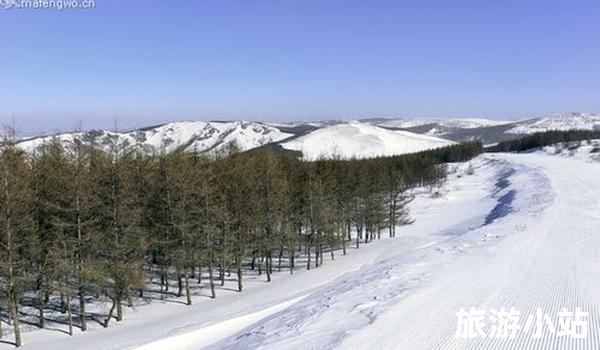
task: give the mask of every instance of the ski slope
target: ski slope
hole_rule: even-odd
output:
[[[213,346],[214,349],[292,349],[300,347],[307,349],[364,349],[368,348],[399,349],[600,349],[598,309],[600,301],[600,272],[598,259],[600,252],[600,180],[600,164],[535,154],[519,155],[486,156],[489,160],[502,163],[504,168],[497,178],[497,204],[483,217],[437,234],[440,240],[410,254],[384,254],[377,261],[323,288],[289,308]],[[540,340],[532,339],[531,334],[518,333],[516,339],[496,339],[486,338],[464,339],[455,336],[457,321],[456,312],[462,307],[488,310],[513,307],[526,315],[540,307],[555,321],[562,307],[574,311],[577,306],[589,313],[589,337],[585,339],[560,338],[546,330]]]
[[[356,334],[346,338],[340,347],[351,349],[369,339],[372,346],[392,346],[403,349],[599,349],[598,310],[600,285],[598,263],[600,244],[598,229],[600,225],[600,184],[597,180],[600,164],[533,155],[515,155],[501,157],[514,164],[527,164],[529,176],[541,177],[532,183],[534,190],[518,189],[515,198],[517,212],[510,214],[498,224],[469,233],[472,251],[457,259],[460,263],[451,265],[435,282],[386,309],[377,320]],[[482,309],[515,308],[525,314],[535,313],[536,308],[541,308],[555,320],[560,309],[564,307],[570,310],[580,307],[590,313],[590,331],[588,339],[561,338],[546,331],[540,340],[533,340],[530,334],[519,333],[516,339],[483,339],[467,340],[454,337],[457,322],[455,312],[461,307],[474,307]],[[510,235],[495,246],[477,243],[476,239],[486,234]],[[407,326],[394,329],[389,324],[401,324]]]
[[[568,157],[540,152],[530,154],[502,154],[484,155],[471,162],[475,170],[473,176],[465,173],[468,163],[453,167],[448,181],[440,190],[441,196],[433,196],[428,192],[417,193],[416,198],[410,205],[415,222],[398,230],[399,237],[374,242],[355,249],[318,269],[301,271],[291,277],[283,272],[276,275],[270,284],[255,280],[248,282],[248,290],[242,293],[220,291],[217,300],[195,299],[192,307],[170,303],[156,303],[126,311],[125,321],[105,329],[96,328],[70,337],[51,329],[25,333],[25,349],[204,349],[486,349],[600,349],[600,322],[598,311],[600,298],[600,163],[581,157]],[[475,338],[466,339],[455,337],[458,310],[472,307],[487,310],[513,307],[526,316],[541,307],[554,321],[563,306],[573,311],[577,306],[590,313],[588,339],[570,339],[545,331],[540,339],[532,339],[531,334],[522,332],[514,339]]]

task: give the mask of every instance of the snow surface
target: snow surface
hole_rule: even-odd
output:
[[[321,158],[339,157],[343,159],[356,158],[364,158],[412,153],[454,144],[454,142],[425,135],[417,134],[405,131],[391,130],[360,122],[350,122],[321,128],[306,135],[281,144],[284,148],[301,152],[306,159],[313,160]]]
[[[171,299],[165,303],[154,299],[151,304],[138,306],[134,309],[126,308],[123,322],[113,323],[106,330],[93,322],[88,323],[93,328],[81,333],[76,327],[74,337],[63,334],[64,325],[53,323],[50,329],[27,331],[23,335],[25,349],[131,349],[141,346],[150,346],[154,342],[162,342],[165,338],[177,337],[171,348],[183,349],[190,348],[197,349],[195,333],[208,327],[219,332],[219,338],[211,333],[212,341],[219,341],[254,323],[265,313],[261,312],[298,298],[306,297],[347,274],[374,263],[383,254],[401,254],[420,249],[440,238],[427,235],[448,227],[453,227],[463,222],[464,216],[456,215],[457,211],[468,213],[485,212],[493,207],[495,201],[489,197],[489,181],[484,179],[492,178],[496,170],[491,166],[487,166],[474,176],[462,178],[457,182],[444,188],[446,195],[433,198],[429,192],[416,193],[416,198],[410,205],[414,216],[419,218],[413,225],[400,227],[399,232],[405,232],[401,237],[372,242],[357,249],[348,246],[348,255],[342,257],[338,251],[335,261],[326,260],[323,266],[309,271],[299,268],[292,277],[286,272],[274,272],[272,283],[267,283],[262,279],[245,278],[245,291],[241,293],[234,292],[235,281],[217,290],[217,299],[206,298],[207,291],[202,295],[194,297],[192,306],[184,306],[181,299]],[[5,340],[13,339],[8,326],[4,325]],[[7,344],[0,344],[0,348],[12,348]],[[430,231],[420,234],[425,227]],[[190,339],[186,342],[186,334],[190,334]],[[257,317],[246,317],[259,313]],[[246,322],[240,325],[239,320]]]
[[[324,287],[290,307],[211,347],[217,349],[333,349],[547,349],[554,348],[577,349],[598,349],[600,345],[599,329],[600,271],[598,263],[600,214],[599,164],[551,156],[531,154],[484,156],[488,166],[495,163],[499,170],[496,174],[492,197],[497,201],[491,210],[486,200],[481,203],[488,211],[483,216],[480,209],[457,212],[462,205],[454,205],[450,210],[462,218],[463,222],[436,231],[434,223],[428,223],[415,235],[428,237],[431,242],[411,252],[384,252],[377,261]],[[557,325],[558,313],[564,306],[571,311],[578,307],[590,313],[590,333],[587,339],[560,338],[546,331],[540,340],[531,339],[531,334],[519,333],[515,340],[486,338],[464,339],[455,337],[457,310],[472,307],[487,310],[514,307],[525,315],[532,313],[540,306]],[[486,173],[480,162],[474,171]]]
[[[72,338],[56,330],[40,330],[24,333],[25,349],[251,349],[500,349],[600,349],[600,237],[598,233],[600,226],[600,164],[583,156],[567,156],[543,150],[528,154],[494,154],[481,156],[471,162],[475,174],[467,175],[468,164],[451,165],[449,178],[435,197],[425,190],[418,191],[410,205],[414,224],[398,228],[398,237],[373,242],[310,271],[299,270],[297,274],[276,273],[271,284],[256,280],[247,284],[249,289],[241,294],[219,288],[217,300],[194,298],[195,305],[189,307],[175,303],[157,302],[132,310],[126,308],[125,320],[106,329],[96,327],[85,333],[77,332]],[[590,314],[589,338],[585,339],[562,338],[547,332],[537,341],[529,334],[520,332],[515,340],[486,338],[464,339],[455,337],[458,309],[471,307],[485,310],[514,307],[525,315],[540,307],[556,322],[560,309],[580,307]],[[582,147],[581,154],[593,155]]]
[[[600,162],[600,140],[587,140],[583,141],[576,141],[547,146],[542,149],[542,152],[548,154],[557,155],[574,158],[585,161],[594,162]]]
[[[561,114],[548,117],[531,119],[520,123],[515,127],[506,131],[506,133],[519,134],[528,134],[538,132],[543,132],[553,130],[558,130],[562,131],[571,130],[591,130],[600,129],[600,115],[584,113],[570,113],[566,114]]]

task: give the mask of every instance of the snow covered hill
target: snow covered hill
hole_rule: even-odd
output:
[[[397,119],[377,118],[363,120],[362,121],[385,128],[396,129],[401,129],[415,133],[427,135],[459,142],[470,141],[475,139],[480,140],[485,144],[491,144],[518,137],[518,134],[507,134],[504,132],[516,126],[515,122],[504,120],[493,120],[478,118],[401,118]]]
[[[447,128],[458,128],[467,129],[501,125],[511,123],[511,121],[506,121],[492,120],[480,118],[411,118],[391,119],[387,119],[376,119],[376,121],[371,123],[379,126],[395,128],[411,128],[431,124],[435,124]]]
[[[356,158],[363,158],[404,154],[417,152],[453,144],[454,142],[433,137],[399,130],[392,130],[360,122],[351,122],[325,127],[314,131],[306,135],[282,144],[285,149],[300,151],[308,159],[313,160],[322,157],[339,157],[343,159]]]
[[[233,121],[229,122],[203,121],[193,121],[189,122],[174,122],[154,127],[145,128],[126,132],[115,132],[99,130],[94,130],[81,133],[66,133],[55,135],[51,135],[22,140],[17,145],[30,153],[43,143],[50,141],[54,136],[65,144],[71,144],[76,137],[87,143],[92,143],[104,149],[109,149],[113,143],[136,146],[149,153],[160,151],[163,147],[168,152],[181,148],[190,151],[196,150],[200,152],[217,151],[231,141],[235,141],[242,150],[247,150],[261,146],[265,144],[282,140],[294,136],[273,126],[257,122]]]
[[[308,159],[337,155],[343,158],[358,157],[369,157],[409,153],[442,146],[449,144],[477,139],[487,145],[519,137],[530,133],[551,130],[583,129],[587,130],[600,129],[600,115],[581,113],[571,113],[514,122],[491,120],[476,118],[422,118],[400,119],[374,118],[348,122],[332,120],[309,122],[275,123],[240,121],[197,121],[175,122],[123,132],[96,130],[35,137],[20,140],[19,147],[30,152],[43,143],[55,137],[67,144],[71,144],[76,137],[105,149],[109,149],[113,143],[136,146],[148,153],[158,152],[163,148],[168,152],[178,149],[190,151],[207,152],[219,151],[229,142],[235,141],[243,152],[267,144],[279,144],[285,149],[302,151]]]
[[[600,129],[600,115],[584,113],[570,113],[566,114],[562,114],[546,117],[532,119],[517,123],[517,126],[506,131],[506,133],[513,134],[527,134],[552,130],[572,130],[576,129],[583,130],[591,130]]]
[[[280,143],[285,149],[302,151],[308,159],[315,159],[321,156],[339,155],[343,158],[357,157],[361,158],[409,153],[453,144],[453,142],[437,138],[404,131],[392,130],[360,122],[333,122],[281,124],[237,121],[225,122],[177,122],[125,132],[117,132],[98,130],[44,136],[21,140],[17,146],[31,153],[42,144],[56,138],[66,145],[73,143],[76,138],[107,150],[114,144],[124,144],[138,147],[148,153],[158,152],[164,149],[167,153],[177,149],[189,151],[207,152],[218,151],[230,142],[234,142],[244,151],[272,143]]]
[[[600,129],[600,115],[589,113],[565,113],[544,117],[523,119],[519,121],[497,120],[491,120],[479,118],[400,118],[396,119],[378,118],[365,119],[364,122],[382,127],[394,129],[401,129],[412,132],[460,142],[479,139],[486,145],[517,138],[527,134],[552,130],[591,130]]]

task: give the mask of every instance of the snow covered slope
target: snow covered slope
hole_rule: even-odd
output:
[[[235,141],[242,150],[248,150],[269,143],[285,139],[294,135],[280,131],[276,127],[257,122],[234,121],[228,122],[215,122],[194,121],[190,122],[174,122],[154,127],[140,129],[127,132],[115,132],[96,130],[80,133],[67,133],[40,137],[19,141],[18,146],[25,150],[30,152],[43,143],[55,137],[65,144],[72,143],[76,137],[81,139],[88,143],[93,143],[99,147],[107,149],[114,143],[136,146],[149,153],[160,151],[162,147],[168,152],[181,148],[190,151],[196,150],[200,152],[217,151],[231,141]]]
[[[471,141],[475,139],[481,140],[484,144],[489,144],[515,138],[519,136],[518,134],[507,134],[504,132],[518,125],[514,122],[505,120],[491,120],[479,118],[412,118],[396,119],[376,118],[364,120],[365,122],[385,128],[396,129],[402,129],[410,132],[427,135],[450,140],[458,142]]]
[[[552,130],[571,130],[575,129],[584,130],[589,130],[600,129],[600,115],[584,113],[570,113],[566,114],[561,114],[548,117],[538,118],[533,119],[517,123],[518,125],[511,129],[506,131],[506,133],[519,134],[527,134]]]
[[[30,152],[43,143],[55,137],[68,145],[78,138],[108,150],[114,143],[136,146],[148,153],[160,151],[163,146],[166,152],[180,149],[203,152],[221,150],[228,142],[235,141],[243,151],[248,150],[271,143],[281,144],[285,149],[304,151],[306,157],[312,159],[322,156],[338,155],[344,158],[355,157],[368,157],[408,153],[443,146],[449,144],[448,140],[460,142],[478,139],[486,144],[490,144],[519,137],[524,134],[548,130],[591,129],[600,129],[600,115],[580,113],[572,113],[541,118],[537,118],[515,122],[491,120],[476,118],[421,118],[403,119],[373,118],[350,122],[331,120],[313,122],[273,123],[238,121],[200,121],[176,122],[124,132],[97,130],[42,136],[22,139],[18,146]]]
[[[445,128],[460,128],[467,129],[501,125],[511,123],[511,121],[502,121],[479,118],[403,118],[399,119],[383,119],[373,124],[384,127],[405,128],[411,128],[429,124],[436,124]]]
[[[567,113],[549,116],[512,121],[489,120],[478,118],[430,118],[398,119],[375,118],[364,120],[364,122],[387,128],[398,128],[415,133],[428,135],[460,142],[476,139],[480,140],[485,144],[491,144],[520,137],[527,134],[552,130],[589,130],[600,129],[600,115],[589,113]]]
[[[34,324],[27,333],[23,349],[63,350],[72,349],[101,350],[134,349],[200,349],[226,338],[253,324],[262,322],[266,318],[273,316],[314,293],[320,293],[322,287],[348,280],[346,274],[352,273],[366,266],[375,264],[383,256],[403,255],[414,250],[420,251],[440,238],[434,234],[441,230],[458,225],[463,221],[465,216],[482,216],[493,207],[495,201],[489,197],[489,189],[497,169],[493,164],[482,167],[475,163],[476,171],[473,176],[463,176],[456,181],[459,173],[464,173],[464,169],[450,176],[452,185],[444,190],[452,193],[441,197],[432,197],[429,192],[419,192],[411,203],[411,211],[418,219],[414,224],[401,227],[402,237],[374,241],[358,249],[349,245],[347,255],[338,254],[333,262],[326,258],[323,265],[317,269],[299,269],[291,276],[288,271],[273,271],[273,280],[267,283],[264,277],[253,273],[246,276],[245,291],[241,293],[235,291],[236,281],[227,279],[224,287],[217,286],[217,298],[212,300],[206,287],[194,288],[193,306],[185,306],[174,292],[163,302],[156,300],[126,310],[123,322],[118,322],[105,329],[98,323],[90,323],[91,329],[83,333],[76,328],[74,336],[70,337],[63,332],[65,324],[51,323],[47,329],[38,329]],[[0,349],[15,349],[10,343],[11,337],[5,329],[5,343],[0,343]],[[99,312],[106,313],[111,305],[107,305]]]
[[[209,348],[212,349],[394,349],[437,349],[441,350],[476,349],[492,350],[543,349],[600,349],[600,270],[598,266],[600,195],[597,164],[559,157],[536,154],[518,155],[501,155],[483,156],[499,167],[494,186],[490,191],[497,204],[481,217],[480,208],[458,211],[460,204],[448,208],[464,221],[426,236],[432,227],[421,226],[420,232],[408,230],[403,237],[410,242],[413,233],[422,238],[429,237],[429,242],[410,252],[383,254],[376,262],[320,288],[290,307],[254,324]],[[458,322],[457,315],[461,308],[481,310],[483,334],[492,334],[494,311],[514,309],[518,312],[515,337],[457,337]],[[578,339],[570,334],[569,311],[573,320],[576,307],[587,313],[585,338]],[[477,163],[475,174],[486,171]],[[454,200],[454,192],[448,192],[448,200]],[[481,201],[482,208],[489,208],[486,201]],[[457,180],[453,186],[466,186]],[[535,318],[540,309],[539,323]]]
[[[322,268],[299,271],[292,276],[285,272],[278,273],[272,282],[253,280],[243,294],[219,288],[219,297],[214,300],[204,296],[195,296],[194,305],[189,307],[176,302],[154,302],[126,312],[124,321],[105,329],[98,326],[70,337],[56,329],[31,330],[24,349],[190,349],[442,349],[446,350],[473,349],[493,350],[542,349],[595,350],[600,348],[600,268],[597,261],[600,248],[600,184],[597,180],[599,164],[585,159],[540,153],[483,155],[472,161],[474,173],[468,176],[469,163],[450,167],[449,178],[440,191],[441,197],[419,192],[409,206],[416,222],[398,229],[399,237],[373,242],[357,250],[350,246],[348,256],[338,256],[334,263],[326,259]],[[456,337],[458,310],[471,307],[486,311],[514,308],[520,312],[520,326],[540,308],[548,317],[538,339],[533,336],[536,326],[529,330],[519,329],[514,339],[485,337],[467,339]],[[572,312],[577,306],[589,313],[587,339],[577,339],[559,334],[559,315],[563,307]],[[546,327],[548,319],[556,327],[553,333]],[[14,348],[8,343],[0,343],[2,349]]]
[[[392,130],[360,122],[351,122],[325,127],[314,131],[306,135],[282,144],[285,149],[300,151],[307,159],[312,160],[322,157],[339,157],[345,159],[396,155],[417,152],[449,145],[455,142],[404,131]]]
[[[591,162],[600,162],[600,140],[587,140],[583,141],[577,141],[557,144],[544,147],[540,152],[552,155],[559,155],[564,157],[568,157]]]

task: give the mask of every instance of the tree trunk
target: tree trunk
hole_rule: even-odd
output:
[[[44,307],[44,299],[43,292],[39,290],[37,299],[39,316],[38,315],[39,322],[39,326],[40,328],[44,328],[45,324]]]
[[[278,272],[281,272],[281,267],[283,255],[283,246],[280,246],[278,258]]]
[[[71,297],[69,293],[67,293],[66,298],[66,304],[68,320],[68,329],[69,335],[73,336],[73,320],[71,306]]]
[[[216,296],[215,292],[215,288],[213,274],[213,266],[211,261],[208,266],[209,272],[209,280],[211,292],[211,298],[213,298],[213,300]]]
[[[342,249],[343,255],[346,255],[346,240],[344,236],[343,232],[342,232],[340,236],[342,244]],[[343,230],[343,228],[341,229]]]
[[[131,292],[129,285],[126,289],[126,293],[127,299],[128,307],[133,308],[133,303],[131,293]]]
[[[19,324],[18,307],[17,302],[18,304],[16,293],[13,288],[13,290],[11,291],[11,295],[12,294],[10,303],[12,318],[13,316],[13,325],[15,341],[15,345],[16,347],[20,347],[22,345],[21,338],[20,328]]]
[[[80,177],[76,177],[77,180],[76,210],[77,234],[78,243],[76,259],[77,257],[78,282],[78,294],[80,311],[81,325],[81,330],[86,332],[87,327],[85,307],[84,286],[82,267],[83,262],[82,251],[83,239],[82,234],[81,211],[80,194],[79,185],[79,181]]]
[[[168,269],[163,269],[163,280],[165,287],[165,292],[168,292],[169,290],[169,278]]]
[[[162,266],[161,265],[160,274],[160,300],[164,300],[164,275]]]
[[[182,296],[183,292],[183,285],[182,276],[180,271],[177,272],[178,280],[178,291],[177,296],[180,297]]]
[[[17,347],[21,346],[21,340],[19,324],[18,307],[17,305],[18,301],[14,267],[15,260],[13,254],[17,251],[13,245],[13,229],[12,216],[13,210],[12,206],[9,179],[8,164],[3,163],[3,187],[4,193],[3,208],[5,219],[5,223],[4,232],[6,236],[6,246],[8,273],[5,282],[7,285],[10,317],[12,317],[14,325],[13,327],[15,339],[15,344]]]
[[[86,315],[85,306],[85,302],[84,289],[80,278],[79,285],[79,304],[80,308],[81,326],[81,330],[86,332],[87,328]]]
[[[185,290],[186,292],[187,305],[191,305],[192,303],[190,289],[188,275],[185,271],[184,273]]]
[[[242,270],[241,257],[238,255],[236,259],[237,259],[236,264],[236,268],[238,287],[238,292],[241,292],[243,288],[243,283],[242,278],[243,278],[242,274]]]
[[[122,302],[122,292],[118,292],[117,295],[116,302],[117,314],[116,321],[118,322],[122,321],[123,317]]]
[[[265,268],[267,276],[267,282],[270,282],[271,280],[271,274],[272,270],[271,265],[272,264],[271,257],[271,252],[269,251],[266,256],[265,259]]]
[[[295,265],[295,254],[294,249],[292,244],[288,244],[289,265],[290,274],[293,274],[294,269]]]
[[[225,264],[222,262],[220,269],[220,274],[219,279],[220,277],[220,282],[221,286],[224,286],[225,284]]]
[[[347,225],[347,239],[350,243],[352,241],[351,232],[351,222],[352,221],[348,220]]]
[[[307,270],[310,270],[311,266],[311,247],[309,242],[306,246],[307,252]]]
[[[63,292],[61,292],[60,295],[60,309],[61,314],[65,314],[67,310],[66,309],[65,296]]]
[[[264,258],[262,255],[258,260],[258,273],[260,277],[262,274],[263,264],[262,266]]]
[[[106,318],[103,327],[106,328],[107,328],[112,317],[116,306],[116,303],[115,298],[111,298],[112,304],[112,305]]]

